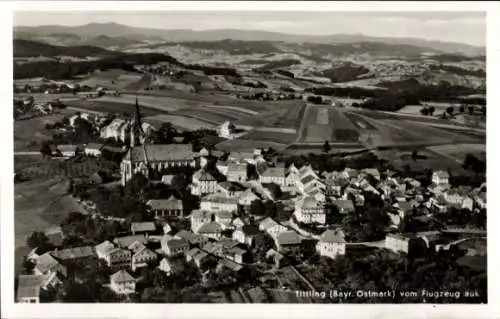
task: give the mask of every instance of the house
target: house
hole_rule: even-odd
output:
[[[229,181],[241,182],[247,180],[247,164],[231,163],[228,164],[227,179]]]
[[[332,201],[332,205],[335,206],[340,214],[348,214],[354,212],[355,208],[353,203],[352,200],[346,199],[347,200],[339,199],[335,199],[333,200]]]
[[[176,175],[172,175],[166,174],[168,175],[163,175],[161,179],[161,182],[166,185],[172,185],[172,182],[175,176]]]
[[[380,181],[381,175],[378,169],[374,168],[367,168],[362,170],[363,173],[374,178],[375,180]]]
[[[444,185],[449,184],[449,179],[450,177],[448,172],[446,171],[444,171],[440,170],[442,171],[437,171],[433,172],[432,177],[432,182],[437,185]]]
[[[266,217],[266,218],[259,222],[259,230],[267,233],[274,237],[278,234],[282,232],[284,232],[288,230],[286,227],[279,224],[271,218],[270,217]]]
[[[246,224],[241,220],[242,219],[238,217],[234,219],[231,224],[233,228],[236,228],[237,229],[242,227]]]
[[[240,264],[244,262],[248,261],[249,255],[247,251],[238,247],[234,247],[224,251],[224,256],[228,259]]]
[[[191,226],[191,230],[195,233],[196,233],[199,227],[204,224],[211,221],[215,221],[215,217],[213,213],[205,210],[193,210],[191,214],[190,213]]]
[[[145,144],[131,147],[126,154],[123,159],[120,166],[121,176],[122,176],[121,180],[123,187],[130,180],[135,173],[141,173],[148,177],[150,169],[158,172],[171,167],[195,167],[196,165],[195,157],[196,155],[190,144]]]
[[[119,247],[122,248],[127,248],[136,241],[138,241],[142,243],[142,244],[146,244],[148,241],[143,233],[138,235],[130,236],[118,237],[114,238],[113,243]]]
[[[313,196],[309,196],[297,201],[295,206],[295,210],[294,214],[299,222],[307,224],[311,224],[316,223],[321,224],[325,224],[326,218],[324,202],[318,202]]]
[[[262,184],[270,183],[274,183],[279,185],[282,186],[280,187],[285,186],[285,168],[283,167],[268,167],[259,177],[259,179]]]
[[[200,205],[201,210],[210,211],[223,211],[236,212],[238,209],[238,198],[227,197],[222,194],[210,194],[202,197]]]
[[[277,268],[281,268],[284,264],[285,257],[282,254],[271,248],[270,250],[266,252],[266,259],[272,258],[275,264],[276,269]]]
[[[115,247],[115,245],[109,241],[107,240],[99,244],[94,247],[98,259],[105,259],[108,252],[114,249]]]
[[[219,223],[222,227],[223,231],[224,230],[230,227],[233,217],[233,213],[229,211],[218,211],[214,213],[215,218],[215,222]]]
[[[334,259],[340,255],[345,255],[345,249],[346,245],[345,236],[342,230],[337,229],[332,231],[331,229],[324,232],[321,236],[319,240],[316,245],[316,249],[320,256],[325,256]]]
[[[171,276],[172,275],[181,273],[183,271],[184,265],[181,258],[168,258],[164,257],[160,262],[158,267],[161,271],[165,272],[167,276]]]
[[[131,224],[131,231],[133,235],[135,235],[141,233],[146,233],[144,234],[152,233],[156,231],[156,226],[154,222],[135,222]]]
[[[171,232],[172,230],[171,226],[167,223],[165,223],[162,228],[163,232],[165,235]]]
[[[243,192],[239,197],[238,202],[238,204],[244,207],[249,207],[253,201],[260,199],[253,191],[251,188],[249,188]]]
[[[227,121],[223,123],[218,127],[218,136],[221,137],[228,139],[232,139],[235,128],[233,124],[229,121]]]
[[[18,284],[17,289],[16,302],[21,303],[40,303],[40,292],[42,279],[43,275],[20,275],[18,278]]]
[[[81,247],[77,247],[59,250],[57,249],[51,252],[52,256],[57,259],[61,261],[73,261],[80,260],[78,261],[87,260],[96,257],[94,249],[92,246],[83,246]]]
[[[76,156],[76,154],[78,150],[78,146],[74,145],[58,145],[57,148],[61,155],[66,158],[70,158]]]
[[[195,234],[191,232],[184,230],[182,230],[175,234],[176,239],[177,238],[178,238],[186,240],[190,245],[197,245],[201,247],[201,246],[205,245],[208,241],[208,240],[205,236]]]
[[[203,267],[208,256],[209,256],[207,252],[203,251],[199,248],[194,248],[186,252],[186,261],[189,262],[194,261],[194,262],[198,268],[202,268]]]
[[[180,255],[185,254],[185,253],[189,248],[189,244],[185,239],[179,238],[175,238],[171,239],[164,236],[161,241],[161,243],[162,249],[165,254],[166,255],[171,257]]]
[[[213,193],[217,192],[217,185],[218,185],[217,181],[210,173],[203,169],[201,169],[196,172],[192,175],[191,193],[194,195],[201,195]]]
[[[244,244],[250,247],[252,247],[254,242],[254,238],[256,237],[259,232],[259,230],[257,226],[253,225],[242,225],[244,226],[238,228],[234,231],[232,235],[232,239]]]
[[[275,242],[278,252],[283,253],[293,252],[297,252],[300,248],[302,243],[300,236],[294,231],[286,231],[281,233],[280,233],[276,236],[275,241]]]
[[[46,275],[59,274],[66,278],[67,274],[67,268],[63,265],[56,259],[52,256],[50,252],[48,252],[41,255],[36,259],[36,263],[33,269],[34,275]]]
[[[467,209],[472,211],[474,207],[474,201],[471,197],[467,196],[463,199],[461,207],[463,209]]]
[[[216,163],[216,167],[217,169],[222,175],[227,176],[228,170],[228,165],[229,165],[227,161],[222,161],[218,160]]]
[[[419,248],[428,248],[427,240],[421,237],[437,236],[435,231],[428,233],[422,233],[418,235],[412,234],[411,233],[397,234],[390,233],[386,235],[385,243],[385,247],[397,253],[402,252],[407,254],[411,254],[415,252]]]
[[[199,228],[198,228],[196,233],[213,239],[218,240],[221,238],[222,234],[222,226],[218,223],[214,221],[215,222],[210,222],[202,224]]]
[[[231,182],[227,181],[225,182],[221,182],[218,186],[217,191],[219,195],[223,195],[227,197],[233,197],[231,198],[239,197],[242,195],[246,188],[237,182]]]
[[[136,281],[126,270],[120,270],[110,276],[110,287],[115,293],[120,294],[130,294],[135,293],[136,285]]]
[[[134,271],[139,268],[146,267],[150,264],[156,261],[157,257],[157,254],[146,247],[142,246],[137,249],[133,250],[132,261],[131,259],[132,266],[132,270]]]
[[[228,157],[229,161],[235,163],[245,164],[245,167],[247,163],[254,164],[255,164],[255,155],[253,151],[234,151],[236,152],[231,152]]]
[[[102,154],[102,150],[104,146],[103,144],[97,143],[90,143],[86,145],[84,149],[84,154],[88,156],[101,156]]]
[[[223,269],[228,269],[234,272],[238,272],[242,270],[243,268],[243,266],[231,260],[224,258],[222,259],[220,259],[219,263],[216,268],[216,273],[220,273]]]
[[[181,199],[177,199],[172,195],[167,199],[151,199],[146,203],[152,213],[154,213],[155,217],[156,218],[168,216],[175,217],[184,217],[183,204]]]
[[[54,247],[58,247],[62,246],[64,238],[64,234],[61,228],[62,227],[56,226],[58,227],[53,227],[48,229],[44,232],[46,237],[47,237],[50,244]]]
[[[130,250],[122,248],[117,247],[110,250],[105,253],[103,258],[106,262],[109,267],[131,267],[132,253]]]

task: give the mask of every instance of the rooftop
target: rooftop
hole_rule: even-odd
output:
[[[277,240],[280,245],[296,245],[301,244],[301,239],[299,235],[296,232],[292,231],[281,232],[277,237]]]
[[[132,281],[136,281],[135,280],[127,271],[123,270],[120,270],[112,275],[111,274],[110,280],[111,282],[120,283],[124,283]]]
[[[262,174],[263,177],[285,177],[285,168],[283,167],[270,167],[266,169]]]
[[[219,203],[230,204],[237,204],[238,202],[238,198],[236,198],[226,197],[219,194],[212,194],[205,196],[200,200],[202,201]]]
[[[220,233],[222,230],[222,228],[220,224],[216,222],[212,222],[208,223],[205,223],[200,226],[197,231],[198,233],[203,234],[207,234]]]
[[[159,162],[170,161],[190,161],[194,160],[195,155],[190,144],[145,144],[143,145],[137,146],[130,149],[125,158],[129,159],[133,162],[155,161]]]
[[[334,243],[345,243],[345,235],[343,231],[338,229],[334,230],[329,230],[326,231],[321,235],[320,240],[321,242]]]
[[[85,246],[83,247],[78,247],[60,250],[54,251],[53,250],[52,255],[56,258],[63,260],[85,258],[89,257],[94,256],[94,250],[92,246]]]
[[[131,230],[134,232],[140,232],[155,231],[156,229],[155,223],[153,222],[136,222],[131,224]]]
[[[140,241],[141,243],[146,244],[147,242],[147,240],[143,234],[139,235],[131,236],[118,237],[113,240],[114,243],[123,248],[128,247],[133,243],[136,241]]]
[[[216,181],[216,180],[210,173],[203,169],[200,169],[193,174],[193,179],[196,179],[200,181]]]
[[[147,205],[153,210],[182,210],[183,208],[182,200],[178,199],[177,199],[172,195],[167,199],[152,199],[147,202]]]

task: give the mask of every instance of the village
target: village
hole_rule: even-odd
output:
[[[375,168],[355,169],[347,167],[337,171],[317,171],[309,162],[300,166],[279,161],[268,149],[229,152],[203,147],[197,151],[180,140],[169,144],[154,144],[147,140],[153,128],[142,122],[138,103],[132,120],[114,119],[100,130],[102,137],[130,143],[113,149],[123,155],[119,167],[119,178],[112,182],[113,186],[125,188],[138,183],[158,185],[169,188],[182,176],[188,179],[167,196],[150,198],[140,189],[138,195],[147,212],[132,221],[125,216],[104,216],[90,199],[73,195],[93,221],[105,220],[119,223],[121,231],[100,234],[104,240],[93,245],[78,246],[63,239],[69,236],[59,227],[38,235],[50,250],[35,248],[25,257],[31,271],[18,277],[17,302],[34,303],[43,302],[47,291],[53,291],[69,282],[85,282],[80,269],[93,264],[109,276],[96,284],[112,293],[114,300],[153,300],[144,297],[146,289],[151,296],[157,284],[192,279],[206,291],[230,302],[264,302],[293,300],[295,290],[316,290],[318,283],[299,270],[307,266],[314,267],[314,260],[335,260],[353,252],[368,251],[370,255],[381,249],[399,256],[428,255],[441,251],[448,251],[473,241],[472,248],[466,248],[465,257],[485,257],[485,248],[476,242],[486,241],[485,217],[473,227],[449,224],[437,215],[465,210],[480,217],[486,210],[486,187],[451,186],[448,171],[433,171],[427,186],[413,177],[403,177],[392,171]],[[83,146],[59,145],[47,149],[47,155],[65,160],[79,156],[86,158],[101,157],[106,145],[92,142]],[[94,185],[102,184],[103,180],[97,173],[86,180],[71,180],[73,190],[77,184]],[[78,113],[69,119],[66,129],[73,127],[78,118],[100,120],[88,114]],[[229,139],[231,132],[230,122],[219,127],[217,134]],[[151,280],[147,271],[152,271],[163,279]],[[75,213],[73,220],[82,220],[86,216]]]

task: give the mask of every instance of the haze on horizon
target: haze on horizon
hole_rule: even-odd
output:
[[[179,29],[202,30],[231,29],[278,32],[292,34],[326,35],[337,34],[360,34],[377,37],[414,38],[447,42],[463,43],[478,46],[486,46],[486,12],[454,12],[450,11],[436,12],[363,12],[359,11],[343,12],[254,12],[247,11],[229,12],[186,11],[166,12],[144,12],[116,11],[112,12],[98,11],[60,12],[52,11],[25,11],[14,13],[14,26],[29,26],[52,25],[77,26],[92,23],[116,23],[136,27],[163,29]]]

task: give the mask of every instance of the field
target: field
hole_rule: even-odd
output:
[[[78,82],[81,86],[86,85],[92,87],[97,87],[101,86],[110,89],[120,90],[140,81],[144,75],[141,74],[129,72],[122,70],[107,70],[105,71],[97,72],[87,77]]]
[[[72,108],[71,107],[79,109],[83,111],[84,110],[107,113],[130,113],[135,111],[135,102],[133,103],[116,102],[106,101],[99,99],[90,99],[88,100],[82,100],[67,102],[68,107]],[[144,116],[152,116],[162,114],[166,114],[166,111],[162,111],[158,109],[145,106],[141,106],[141,114]]]
[[[162,123],[170,122],[176,127],[182,130],[196,130],[202,128],[208,129],[213,128],[213,124],[196,119],[191,117],[172,115],[161,114],[159,115],[149,116],[144,118],[144,121],[149,123],[157,127],[161,126]]]
[[[286,128],[295,129],[299,127],[307,105],[301,101],[276,101],[275,103],[269,104],[270,110],[262,112],[260,114],[240,120],[235,123],[237,125],[253,127],[263,127]]]
[[[402,168],[404,165],[408,165],[411,170],[422,171],[425,169],[438,170],[447,170],[448,168],[454,170],[462,170],[462,164],[452,159],[419,147],[413,148],[418,151],[418,156],[421,158],[414,161],[411,155],[413,149],[403,150],[399,149],[385,150],[377,150],[373,151],[376,156],[389,162],[396,167]]]
[[[343,112],[343,113],[347,118],[351,120],[351,121],[359,130],[364,131],[362,130],[369,131],[373,131],[378,130],[371,123],[364,118],[358,114],[350,112]]]
[[[486,153],[486,144],[450,144],[446,145],[433,146],[426,148],[436,153],[453,159],[461,163],[463,163],[466,154],[469,153],[474,155],[480,158],[484,158]]]
[[[283,150],[286,146],[285,144],[268,141],[254,140],[236,139],[234,140],[228,140],[217,144],[216,147],[217,149],[229,152],[234,151],[249,151],[257,148],[264,149],[271,147],[276,150]]]
[[[21,151],[39,151],[43,141],[52,140],[52,134],[44,128],[47,123],[53,123],[60,120],[65,116],[74,113],[71,111],[65,109],[53,114],[14,121],[14,151],[18,152]]]
[[[241,140],[265,141],[283,144],[289,144],[295,141],[296,137],[296,134],[291,133],[275,132],[258,130],[253,130],[239,139]]]

